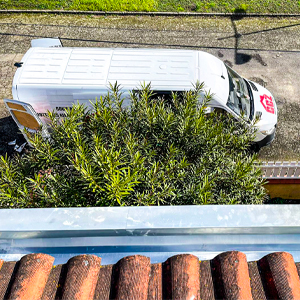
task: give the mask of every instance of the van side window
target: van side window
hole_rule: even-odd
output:
[[[164,100],[165,102],[170,103],[172,98],[172,92],[175,94],[175,93],[180,97],[182,97],[184,92],[183,91],[169,91],[153,90],[153,97],[151,98],[155,99],[159,98]],[[140,91],[135,90],[133,92],[137,93]]]

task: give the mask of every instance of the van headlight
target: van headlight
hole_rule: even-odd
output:
[[[267,136],[268,135],[269,135],[273,134],[276,128],[275,126],[267,130],[264,130],[260,131],[262,134]]]

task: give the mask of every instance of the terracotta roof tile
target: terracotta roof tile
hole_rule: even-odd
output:
[[[102,266],[99,273],[98,280],[95,291],[94,298],[96,300],[101,299],[106,300],[110,299],[110,293],[111,287],[112,275],[113,265],[105,265],[107,266]]]
[[[262,279],[264,286],[266,292],[267,298],[276,299],[300,299],[300,283],[298,274],[297,269],[292,256],[288,253],[284,252],[280,252],[276,253],[273,253],[266,256],[259,260],[258,265],[260,269]]]
[[[169,283],[168,294],[163,298],[172,299],[200,299],[200,285],[199,270],[200,268],[199,263],[199,259],[193,255],[184,254],[182,255],[177,255],[169,258],[165,264],[165,268],[169,269],[169,275],[170,279]]]
[[[11,285],[12,281],[11,278],[13,277],[13,273],[15,273],[17,268],[16,269],[17,263],[15,262],[4,262],[2,265],[1,269],[0,267],[0,300],[6,299],[11,289]]]
[[[61,299],[62,293],[62,288],[64,285],[67,269],[66,265],[56,265],[58,266],[53,266],[51,271],[47,282],[42,296],[42,300],[53,300],[57,298]]]
[[[152,264],[150,273],[148,289],[148,300],[155,300],[162,299],[162,264]]]
[[[249,275],[251,289],[253,300],[267,300],[264,290],[263,284],[261,279],[260,274],[257,263],[255,260],[254,262],[250,262],[248,263]]]
[[[114,285],[115,293],[115,299],[120,300],[131,299],[135,299],[146,300],[148,295],[148,289],[150,273],[151,268],[150,265],[150,259],[147,257],[138,255],[122,258],[116,265],[116,270],[114,274],[118,278],[115,278],[115,287]]]
[[[298,263],[300,262],[296,263],[296,267],[298,272],[299,278],[300,276],[300,263]]]
[[[139,255],[125,257],[113,265],[101,266],[101,258],[94,255],[81,255],[73,257],[64,265],[53,266],[54,258],[44,254],[30,254],[25,256],[18,262],[1,262],[0,275],[0,299],[40,299],[44,300],[65,299],[133,299],[143,299],[147,300],[158,299],[247,299],[300,299],[300,282],[298,272],[300,265],[294,263],[293,257],[289,253],[283,252],[269,254],[256,262],[247,262],[246,257],[243,253],[235,251],[222,253],[209,261],[199,261],[196,256],[188,254],[172,256],[163,263],[151,264],[149,258]]]
[[[40,254],[30,254],[23,257],[20,261],[15,277],[14,281],[12,285],[9,297],[11,299],[32,299],[30,300],[40,299],[42,295],[46,285],[46,283],[50,274],[54,260],[54,258],[48,255],[38,253]]]
[[[214,288],[213,283],[211,266],[210,261],[200,261],[200,299],[206,299],[208,300],[215,299],[214,294]]]
[[[212,272],[216,297],[216,298],[221,299],[252,299],[251,289],[250,284],[248,266],[245,254],[236,251],[232,251],[223,253],[215,257],[212,261]]]
[[[82,299],[82,300],[89,299],[93,299],[94,294],[98,279],[100,268],[101,258],[94,255],[80,255],[69,259],[67,266],[67,272],[65,282],[63,287],[62,300],[75,299],[73,300]]]

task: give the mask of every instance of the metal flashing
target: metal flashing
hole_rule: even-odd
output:
[[[150,257],[153,262],[161,262],[166,258],[179,253],[191,253],[202,259],[210,259],[221,252],[235,250],[244,252],[250,260],[258,259],[271,252],[278,251],[286,251],[291,253],[296,261],[300,261],[300,207],[296,205],[253,205],[213,206],[202,206],[125,207],[89,208],[64,208],[0,210],[0,258],[7,260],[15,259],[29,253],[40,252],[50,254],[56,258],[55,263],[64,263],[72,256],[84,253],[93,253],[102,257],[104,264],[113,263],[125,256],[133,254],[142,254]]]

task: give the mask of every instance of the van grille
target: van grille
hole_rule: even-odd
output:
[[[249,81],[249,82],[251,86],[254,91],[258,91],[258,90],[256,86],[253,82]]]

